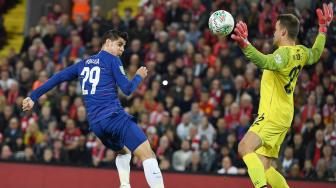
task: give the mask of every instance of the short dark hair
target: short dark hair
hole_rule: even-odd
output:
[[[281,27],[287,28],[286,29],[288,33],[288,37],[292,39],[296,39],[299,33],[300,24],[299,20],[295,15],[291,14],[280,14],[277,19],[279,22]]]
[[[118,38],[122,38],[123,39],[127,42],[128,40],[128,36],[127,32],[120,31],[113,29],[111,30],[109,30],[104,33],[102,40],[102,44],[105,44],[106,40],[109,39],[113,41],[116,40],[118,40]]]

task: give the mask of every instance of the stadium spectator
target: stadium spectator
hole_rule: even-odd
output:
[[[185,171],[188,165],[190,164],[191,160],[192,152],[190,149],[190,145],[188,140],[183,140],[181,144],[181,149],[179,150],[174,152],[172,158],[172,165],[174,170],[179,171]]]
[[[333,172],[336,170],[335,168],[336,158],[333,154],[332,151],[333,153],[332,147],[329,145],[325,145],[322,150],[322,155],[324,156],[320,158],[318,162],[325,163],[327,169],[326,169],[328,176],[328,178],[333,176]]]
[[[13,148],[18,138],[22,138],[22,134],[23,134],[20,128],[18,119],[15,117],[14,117],[10,119],[9,123],[9,127],[7,127],[4,131],[4,135],[3,135],[5,139],[4,142],[10,146],[12,148]]]
[[[1,150],[1,154],[0,159],[5,160],[11,160],[13,159],[13,155],[11,150],[9,146],[7,145],[3,145]]]
[[[37,124],[34,120],[30,120],[28,124],[27,130],[26,131],[24,135],[24,144],[30,146],[34,146],[32,145],[39,144],[43,139],[43,134],[40,130]]]
[[[201,160],[200,153],[197,151],[193,151],[192,154],[191,158],[191,162],[190,163],[188,167],[187,165],[186,171],[189,172],[204,172],[201,167]]]
[[[169,138],[165,135],[163,135],[160,139],[159,145],[156,151],[156,155],[160,164],[162,161],[163,160],[168,160],[170,161],[172,157],[173,149],[170,147],[170,143]]]
[[[294,152],[292,147],[286,147],[284,153],[284,157],[281,159],[280,160],[285,176],[289,174],[291,170],[293,165],[298,163],[298,160],[294,158]]]
[[[289,174],[288,172],[287,177],[299,179],[299,178],[303,178],[303,174],[300,172],[300,168],[299,164],[295,163],[295,165],[294,163],[290,169]]]
[[[227,174],[234,175],[238,174],[238,168],[232,165],[232,163],[230,157],[224,157],[222,160],[222,168],[217,171],[218,174]]]
[[[4,69],[2,70],[1,71],[1,76],[0,85],[2,89],[3,92],[6,92],[11,86],[15,81],[13,78],[10,78],[9,73],[9,71]]]
[[[177,125],[177,129],[176,131],[179,138],[179,139],[183,140],[186,139],[189,133],[190,128],[193,126],[194,126],[191,122],[190,118],[190,114],[186,113],[185,114],[184,113],[182,117],[182,121],[181,123]]]
[[[203,117],[202,121],[201,122],[199,126],[198,124],[198,135],[202,138],[200,139],[204,140],[202,139],[207,140],[209,145],[213,145],[212,144],[216,135],[216,131],[212,124],[209,122],[207,117]]]
[[[46,148],[43,153],[43,157],[42,161],[45,163],[55,163],[55,159],[54,161],[52,150],[50,148]]]
[[[293,140],[293,157],[296,159],[298,159],[300,169],[302,169],[304,167],[304,163],[305,157],[303,154],[305,153],[306,146],[303,142],[303,139],[301,134],[295,134]]]
[[[211,147],[210,143],[207,139],[203,139],[201,142],[200,154],[201,162],[200,161],[201,168],[203,172],[211,172],[213,170],[213,166],[215,161],[215,156],[216,156],[215,152]]]

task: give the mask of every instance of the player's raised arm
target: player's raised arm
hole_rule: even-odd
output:
[[[136,74],[132,80],[130,82],[128,79],[125,72],[121,62],[119,59],[117,63],[112,63],[112,71],[118,85],[122,91],[125,95],[129,95],[133,93],[141,82],[147,75],[147,71],[146,67],[141,67],[137,70]]]
[[[266,55],[257,50],[254,46],[250,44],[247,38],[248,36],[248,29],[246,23],[240,21],[236,24],[236,28],[234,30],[234,34],[231,35],[232,39],[236,41],[242,50],[245,55],[251,62],[255,64],[260,68],[270,70],[279,70],[283,68],[287,64],[288,60],[287,53],[286,49],[280,49],[276,50],[273,54],[270,54]]]
[[[22,108],[24,112],[32,109],[34,105],[34,104],[38,99],[41,96],[57,85],[65,81],[69,81],[74,79],[76,78],[78,74],[77,72],[79,63],[77,63],[65,69],[54,75],[46,82],[38,88],[31,93],[30,96],[23,100]]]
[[[323,11],[319,7],[316,11],[317,17],[318,17],[319,29],[319,33],[317,36],[313,46],[311,49],[307,49],[308,51],[309,57],[306,65],[310,65],[316,63],[319,59],[323,51],[325,45],[327,29],[331,22],[333,18],[333,7],[332,3],[327,4],[323,4]]]

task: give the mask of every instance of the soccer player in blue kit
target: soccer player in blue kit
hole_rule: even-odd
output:
[[[124,94],[129,95],[133,93],[140,83],[147,75],[147,71],[146,67],[140,67],[137,71],[133,79],[129,81],[126,75],[121,61],[119,58],[122,54],[128,38],[127,33],[115,30],[109,30],[104,35],[102,39],[102,48],[99,53],[66,68],[53,76],[41,86],[32,92],[29,97],[25,98],[22,105],[23,111],[31,110],[40,96],[47,92],[55,86],[65,81],[70,81],[79,77],[82,93],[87,111],[90,128],[105,146],[117,152],[116,163],[120,181],[120,188],[130,188],[129,178],[130,174],[130,167],[131,153],[138,157],[142,162],[145,175],[147,182],[151,188],[164,188],[162,175],[155,156],[145,135],[135,122],[134,117],[125,112],[118,97],[118,86]]]

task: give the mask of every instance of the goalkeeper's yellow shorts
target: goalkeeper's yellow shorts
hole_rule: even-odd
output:
[[[289,127],[277,124],[275,121],[269,120],[262,115],[258,117],[249,129],[248,131],[252,131],[260,137],[262,141],[262,146],[258,148],[255,152],[258,154],[269,157],[278,158],[280,148],[283,141],[289,128]]]

